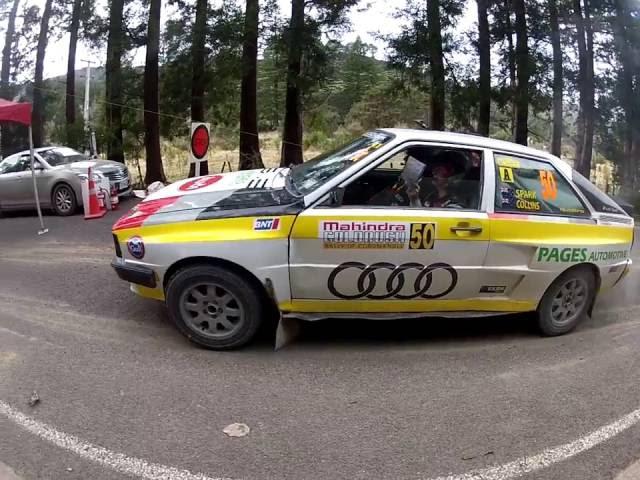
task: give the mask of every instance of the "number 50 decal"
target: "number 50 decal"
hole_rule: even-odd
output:
[[[432,249],[435,242],[435,223],[413,223],[411,226],[409,246],[409,249]]]
[[[555,200],[557,197],[557,186],[555,178],[552,172],[547,170],[542,170],[539,172],[540,176],[540,180],[542,187],[542,196],[544,200]]]

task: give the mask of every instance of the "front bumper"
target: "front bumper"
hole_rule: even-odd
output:
[[[150,288],[155,288],[157,284],[156,275],[152,269],[139,265],[129,265],[122,263],[119,259],[114,259],[111,263],[111,265],[121,279],[130,283],[144,286]]]

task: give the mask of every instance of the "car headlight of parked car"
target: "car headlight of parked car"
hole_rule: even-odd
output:
[[[95,172],[93,173],[92,174],[92,180],[98,182],[105,178],[101,173]],[[82,179],[85,180],[88,178],[88,174],[83,172],[77,172],[76,175]]]

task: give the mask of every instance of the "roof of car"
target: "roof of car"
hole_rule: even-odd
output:
[[[568,165],[557,157],[546,152],[503,140],[498,140],[478,135],[474,135],[458,133],[419,129],[397,128],[380,129],[396,136],[400,140],[412,140],[460,144],[468,146],[501,150],[516,154],[520,154],[544,159],[556,164]]]

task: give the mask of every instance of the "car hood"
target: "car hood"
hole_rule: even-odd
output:
[[[88,168],[92,168],[92,170],[104,173],[118,171],[126,168],[124,164],[118,162],[107,160],[86,160],[58,166],[53,168],[61,170],[71,170],[77,173],[87,173]]]
[[[270,168],[210,175],[187,179],[171,184],[148,196],[114,225],[114,230],[137,227],[143,225],[246,216],[279,215],[300,212],[302,199],[291,194],[285,187],[286,178],[289,172],[288,168]]]

